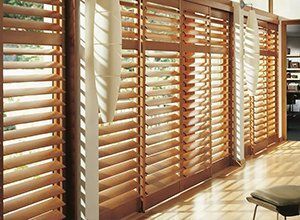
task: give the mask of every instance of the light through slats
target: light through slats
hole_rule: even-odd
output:
[[[251,98],[251,144],[253,153],[257,153],[265,149],[269,146],[274,143],[278,140],[278,124],[277,113],[276,109],[278,104],[277,101],[277,59],[278,55],[277,46],[277,32],[278,27],[267,22],[259,21],[260,37],[260,68],[257,92],[255,96]]]
[[[231,165],[233,133],[239,131],[233,131],[233,94],[232,59],[232,18],[230,13],[186,0],[120,0],[122,21],[122,71],[120,72],[121,82],[116,113],[113,123],[103,123],[99,118],[99,174],[99,201],[100,219],[118,219],[136,210],[145,210],[198,183],[211,177],[217,172]],[[64,81],[69,79],[64,78],[64,2],[60,0],[24,0],[17,6],[11,3],[16,1],[5,0],[3,7],[4,72],[3,76],[4,88],[3,92],[4,108],[3,126],[4,130],[4,219],[62,219],[64,203],[63,173],[64,139]],[[259,20],[261,54],[258,93],[254,98],[250,97],[245,86],[245,146],[255,154],[278,141],[277,93],[278,35],[278,25]]]
[[[64,205],[63,198],[64,191],[63,184],[64,178],[63,174],[64,117],[64,63],[63,16],[63,1],[54,1],[49,4],[30,2],[21,2],[17,5],[12,1],[6,0],[3,5],[4,17],[3,16],[4,68],[3,74],[4,90],[3,94],[4,108],[4,186],[4,219],[43,219],[51,216],[60,219],[64,218],[62,211]]]
[[[211,76],[210,80],[211,82],[211,120],[212,158],[213,164],[220,160],[228,158],[230,153],[229,150],[230,132],[231,128],[230,121],[230,94],[229,87],[230,83],[229,66],[229,27],[229,14],[221,11],[212,10],[210,20],[210,29],[211,57],[210,56]]]
[[[145,110],[146,112],[146,156],[145,160],[146,166],[146,175],[145,179],[146,183],[146,193],[150,194],[178,180],[179,164],[179,121],[180,117],[179,108],[179,52],[161,51],[150,51],[146,51],[146,98],[145,102],[146,106]]]
[[[184,18],[183,22],[184,26],[184,31],[183,41],[186,43],[186,47],[183,47],[184,58],[183,85],[183,142],[183,175],[186,177],[192,176],[211,167],[211,158],[212,154],[211,147],[211,106],[210,102],[211,96],[211,81],[210,56],[209,51],[210,47],[209,43],[210,37],[209,27],[210,23],[209,18],[209,12],[207,7],[199,8],[193,4],[184,4]]]
[[[132,0],[127,1],[120,1],[121,6],[123,50],[122,51],[122,68],[121,73],[115,73],[121,75],[121,82],[118,99],[116,112],[112,123],[104,123],[99,119],[99,204],[100,218],[106,219],[113,218],[121,218],[118,215],[114,216],[113,210],[123,206],[135,204],[139,196],[139,150],[140,146],[139,142],[140,122],[139,116],[140,112],[139,95],[139,78],[140,68],[139,64],[140,56],[138,48],[139,30],[139,6],[138,1]]]

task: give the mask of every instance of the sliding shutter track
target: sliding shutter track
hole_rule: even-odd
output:
[[[139,163],[139,131],[140,127],[139,122],[139,67],[138,38],[139,34],[138,30],[139,24],[139,5],[137,1],[120,1],[122,10],[121,14],[122,18],[123,42],[122,59],[121,82],[116,112],[113,123],[103,123],[100,118],[99,125],[99,194],[100,218],[120,218],[118,208],[125,208],[122,210],[130,209],[136,210],[139,194],[138,190],[139,186],[139,175],[138,171]]]
[[[162,4],[157,4],[156,1],[145,1],[144,10],[145,17],[144,24],[145,41],[143,45],[144,49],[145,75],[145,146],[143,158],[144,170],[144,185],[142,185],[144,192],[144,208],[152,205],[150,204],[159,202],[161,196],[153,196],[155,192],[161,194],[168,186],[179,181],[180,177],[180,144],[179,140],[180,134],[180,84],[179,76],[180,70],[179,39],[179,32],[180,18],[178,1],[159,2]],[[151,198],[158,199],[156,202],[150,200]]]
[[[4,103],[4,183],[4,219],[63,219],[62,210],[64,203],[62,199],[64,191],[63,186],[63,165],[64,107],[64,84],[63,57],[64,53],[63,32],[63,10],[61,1],[46,2],[42,1],[29,1],[20,6],[7,4],[3,5],[4,16],[3,21],[4,59],[4,91],[3,95]]]

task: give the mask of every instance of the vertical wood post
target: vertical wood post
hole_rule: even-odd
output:
[[[65,75],[66,80],[65,85],[65,92],[66,90],[65,99],[66,107],[65,111],[66,117],[65,121],[66,127],[66,131],[65,140],[66,142],[64,151],[66,155],[64,158],[66,167],[64,176],[66,177],[65,186],[66,191],[65,198],[65,202],[66,204],[64,212],[65,216],[69,219],[79,219],[79,211],[78,213],[80,188],[79,185],[80,180],[79,171],[79,159],[80,133],[79,129],[80,123],[79,117],[80,115],[79,111],[80,105],[80,80],[79,57],[79,53],[77,45],[79,45],[79,0],[70,0],[65,2],[65,38],[67,39],[65,42],[65,54],[66,52],[65,62],[66,66]]]
[[[273,13],[274,11],[274,3],[273,5],[274,1],[273,3],[274,0],[268,0],[269,13]]]
[[[228,56],[229,64],[228,70],[229,72],[228,76],[229,80],[229,92],[228,96],[229,100],[229,151],[230,155],[233,160],[233,165],[235,161],[234,162],[234,158],[235,152],[236,149],[234,149],[235,143],[234,144],[235,139],[234,137],[235,133],[234,129],[235,123],[235,114],[234,110],[235,110],[233,99],[232,97],[236,96],[235,95],[235,90],[234,92],[235,85],[235,81],[234,79],[235,75],[233,66],[234,64],[234,55],[235,57],[234,50],[234,25],[233,16],[234,15],[230,14],[229,21],[229,52]]]
[[[184,98],[185,90],[184,92],[185,81],[185,77],[184,70],[185,72],[184,60],[183,43],[185,33],[184,32],[184,14],[182,5],[182,1],[179,2],[180,18],[180,31],[181,29],[180,36],[180,49],[179,53],[180,57],[180,66],[179,71],[180,77],[179,75],[180,85],[179,84],[180,88],[179,87],[180,93],[180,140],[180,178],[184,178],[183,172],[184,168],[183,163],[184,159],[183,157],[184,151],[183,147],[184,137],[184,110],[183,104],[184,106]]]
[[[145,38],[146,30],[145,25],[146,27],[146,17],[144,16],[146,8],[145,7],[147,3],[147,0],[139,0],[143,2],[142,3],[140,11],[140,19],[141,19],[139,27],[143,29],[141,31],[140,42],[140,49],[139,53],[140,57],[140,61],[143,67],[140,70],[139,84],[140,88],[140,108],[141,110],[140,115],[141,121],[140,127],[141,125],[141,131],[140,136],[141,134],[140,143],[140,183],[141,193],[140,191],[141,199],[141,212],[145,212],[147,204],[145,199],[146,195],[146,139],[145,141],[146,133],[146,115],[145,111],[146,106],[145,104],[146,94],[145,96],[146,90],[146,68],[145,64],[146,62],[145,45],[144,43],[146,39]]]
[[[209,97],[209,133],[211,134],[209,137],[210,164],[209,168],[210,170],[210,174],[212,177],[213,173],[213,156],[212,133],[212,125],[213,127],[212,120],[212,75],[212,66],[211,43],[211,33],[212,35],[211,26],[211,21],[212,23],[211,16],[212,16],[211,11],[212,11],[211,8],[209,8],[207,17],[208,19],[207,23],[208,31],[208,42],[209,52],[206,56],[208,64],[208,71],[209,75],[208,79],[209,83],[209,91],[208,89]]]
[[[287,99],[286,94],[287,96],[286,79],[286,75],[287,59],[286,61],[287,53],[287,24],[284,20],[281,23],[281,42],[280,40],[281,48],[281,107],[281,125],[282,125],[280,130],[279,133],[283,140],[287,140]]]

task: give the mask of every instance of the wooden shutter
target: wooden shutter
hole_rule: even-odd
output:
[[[211,167],[211,95],[210,53],[210,47],[209,43],[210,37],[210,31],[209,27],[210,23],[209,16],[209,8],[190,3],[185,3],[183,6],[183,13],[184,17],[183,21],[184,27],[183,33],[184,33],[183,39],[184,45],[182,48],[183,52],[184,77],[183,82],[183,102],[184,100],[183,109],[183,173],[184,177],[189,177],[206,170]]]
[[[171,0],[167,2],[151,0],[144,1],[144,6],[145,12],[144,10],[145,22],[145,31],[144,36],[147,41],[166,42],[175,42],[179,43],[180,40],[179,35],[180,16],[179,9],[179,4],[177,0]]]
[[[251,106],[252,101],[250,96],[248,92],[247,84],[245,79],[244,77],[245,82],[244,80],[244,141],[245,153],[245,157],[247,154],[251,154],[251,150],[252,132],[252,104]]]
[[[252,122],[251,129],[252,129],[251,134],[252,135],[251,140],[252,140],[251,144],[254,152],[259,151],[267,146],[267,105],[267,57],[263,51],[267,51],[267,22],[260,22],[259,26],[260,44],[260,61],[259,76],[257,90],[255,97],[251,97],[251,124]]]
[[[184,112],[183,131],[183,160],[184,176],[190,176],[213,167],[213,173],[217,170],[229,165],[228,161],[229,151],[229,54],[229,14],[224,12],[209,9],[209,8],[190,3],[183,4],[184,26],[185,27],[183,40],[185,44],[182,48],[184,52],[184,97],[184,103],[183,108]]]
[[[257,92],[255,96],[251,98],[251,141],[252,149],[254,154],[258,152],[267,148],[271,144],[278,140],[278,124],[276,112],[277,105],[277,80],[276,76],[277,72],[277,61],[278,57],[277,52],[277,30],[278,26],[271,24],[267,22],[259,21],[260,37],[260,68],[258,86]]]
[[[140,206],[144,210],[212,176],[212,174],[230,165],[232,134],[232,86],[230,53],[230,34],[231,22],[230,13],[187,1],[171,0],[167,1],[161,0],[125,0],[120,2],[123,6],[123,57],[122,86],[119,96],[118,110],[114,122],[110,124],[104,124],[100,121],[99,151],[100,177],[100,213],[102,217],[118,217]],[[262,92],[252,100],[246,93],[245,123],[246,145],[258,146],[269,141],[269,134],[274,134],[272,115],[274,108],[272,96],[268,94],[273,94],[273,69],[276,61],[269,53],[271,40],[265,41],[265,36],[274,37],[264,24],[260,23],[262,36],[261,47],[262,52],[259,88]],[[264,119],[263,128],[260,132],[261,120]],[[266,119],[270,119],[270,125],[266,124]]]
[[[4,113],[4,135],[3,140],[4,147],[3,151],[4,157],[4,208],[3,213],[5,219],[60,219],[64,217],[62,213],[63,201],[63,183],[64,179],[63,174],[64,112],[64,63],[63,6],[63,1],[25,1],[17,6],[7,1],[3,6],[4,15],[3,20],[4,64],[4,73],[3,77],[4,87],[3,97],[4,105],[3,109]]]
[[[211,100],[210,98],[211,106],[211,128],[212,150],[212,160],[213,164],[219,162],[220,165],[218,169],[224,169],[224,161],[226,161],[225,166],[229,166],[229,141],[230,119],[229,84],[230,79],[229,75],[229,13],[211,9],[210,26],[210,33],[211,55],[211,59],[210,63],[211,67]]]
[[[279,128],[278,119],[278,111],[277,113],[278,105],[278,27],[277,25],[273,25],[269,23],[268,26],[268,58],[267,62],[268,68],[268,109],[268,145],[278,142],[278,126]]]
[[[145,82],[145,144],[142,157],[142,166],[143,171],[142,188],[144,191],[144,196],[143,201],[146,208],[161,201],[163,197],[168,199],[168,194],[161,196],[156,196],[173,183],[178,182],[180,178],[180,144],[179,140],[180,132],[180,82],[179,78],[180,70],[179,37],[180,14],[178,1],[153,1],[149,0],[144,2],[144,13],[145,17],[144,22],[144,36],[145,41],[143,45],[144,60],[145,66],[144,72]]]
[[[100,218],[109,219],[114,219],[123,217],[125,210],[130,213],[136,210],[139,194],[138,190],[139,186],[139,175],[138,171],[139,163],[139,138],[140,124],[139,117],[140,113],[139,94],[139,61],[139,22],[139,2],[134,0],[132,1],[120,1],[122,9],[122,14],[123,45],[122,58],[121,85],[118,100],[116,113],[114,118],[114,122],[110,123],[103,123],[100,119],[99,124],[99,192]]]
[[[245,156],[249,154],[249,155],[251,154],[252,138],[252,99],[249,94],[248,91],[246,80],[244,77],[245,82],[244,80],[244,142],[245,152]]]

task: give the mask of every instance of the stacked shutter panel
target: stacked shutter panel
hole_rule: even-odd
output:
[[[123,58],[122,78],[116,114],[115,112],[114,122],[110,123],[103,123],[100,119],[99,132],[99,167],[100,171],[99,176],[100,206],[107,207],[117,204],[118,198],[115,196],[121,196],[125,194],[138,196],[136,189],[137,185],[138,151],[139,145],[137,140],[139,136],[138,131],[139,127],[138,118],[138,110],[137,73],[137,66],[138,56],[136,50],[124,50]],[[128,185],[135,186],[126,191],[124,187]]]
[[[255,96],[250,98],[251,100],[251,144],[253,152],[257,152],[267,147],[267,65],[266,67],[267,58],[262,51],[267,50],[267,30],[265,27],[266,23],[260,21],[259,25],[260,47],[260,60],[259,75],[257,89]]]
[[[209,24],[208,7],[200,7],[194,4],[188,3],[183,4],[183,22],[184,28],[182,37],[185,44],[182,48],[183,52],[183,63],[184,67],[183,78],[183,153],[183,174],[186,178],[209,168],[211,163],[211,111],[210,100],[211,96],[210,85],[210,66],[209,43]]]
[[[3,99],[4,103],[4,144],[4,219],[20,219],[39,218],[52,215],[59,219],[63,219],[62,208],[64,204],[62,197],[64,193],[63,184],[64,178],[62,174],[64,166],[62,162],[63,153],[64,119],[64,89],[63,82],[64,78],[63,45],[63,11],[62,6],[63,2],[58,1],[47,4],[43,2],[35,3],[29,3],[19,6],[7,4],[3,5],[4,14],[3,23],[4,61],[3,81],[4,85]]]
[[[139,176],[138,172],[139,162],[139,131],[140,127],[139,122],[139,85],[138,81],[139,77],[139,54],[138,50],[139,28],[139,6],[138,1],[120,1],[121,9],[123,43],[122,56],[121,82],[116,110],[113,122],[109,123],[104,123],[99,116],[99,209],[101,218],[117,218],[118,214],[114,216],[115,210],[127,204],[134,204],[139,196],[138,187],[139,189]]]
[[[145,51],[144,50],[145,62],[145,156],[144,160],[145,166],[145,192],[146,196],[154,193],[165,188],[171,184],[179,181],[180,165],[180,141],[179,143],[180,134],[180,56],[178,48],[180,16],[178,8],[177,1],[171,1],[165,4],[157,4],[156,1],[147,1],[144,6],[145,10]],[[163,41],[170,43],[165,47]]]
[[[229,41],[229,14],[227,13],[215,10],[211,10],[210,25],[211,61],[210,59],[211,77],[211,119],[212,158],[213,163],[217,161],[229,157],[229,117],[230,112],[229,107]]]
[[[277,31],[278,27],[269,23],[260,21],[259,23],[260,27],[260,69],[257,93],[252,99],[251,117],[252,121],[252,133],[252,142],[253,152],[256,153],[267,148],[271,144],[275,143],[278,139],[278,122],[276,110],[277,106],[277,63],[278,54],[277,53]]]
[[[133,202],[138,198],[139,194],[138,190],[139,184],[138,180],[139,176],[138,170],[139,164],[139,127],[140,129],[139,120],[139,66],[138,39],[139,35],[139,8],[138,1],[120,1],[121,6],[122,24],[122,34],[123,42],[122,59],[121,80],[120,88],[116,110],[113,123],[103,123],[99,118],[99,194],[100,216],[105,217],[108,210],[112,211],[128,202]],[[108,211],[108,215],[114,215]]]
[[[146,193],[149,194],[173,182],[178,179],[179,147],[179,121],[180,117],[179,110],[179,56],[178,52],[166,51],[152,51],[150,50],[146,52],[146,98],[145,102],[146,126],[146,157],[145,161],[146,165]]]

